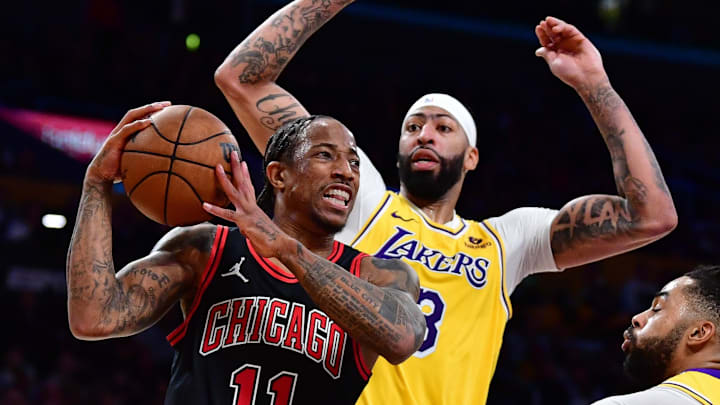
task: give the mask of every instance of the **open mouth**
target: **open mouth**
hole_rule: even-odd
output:
[[[342,208],[347,208],[350,201],[351,195],[351,191],[349,187],[341,184],[331,185],[332,186],[327,187],[323,195],[323,199],[329,202],[333,205]]]
[[[428,169],[433,168],[440,163],[440,159],[434,151],[426,148],[420,148],[415,151],[411,156],[411,163],[413,167],[420,169]]]

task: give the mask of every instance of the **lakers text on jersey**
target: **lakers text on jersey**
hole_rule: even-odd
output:
[[[352,246],[363,252],[383,258],[399,258],[411,265],[419,276],[421,289],[418,303],[426,317],[427,333],[420,348],[410,359],[395,367],[380,357],[373,369],[374,376],[364,391],[358,403],[364,405],[393,404],[481,404],[485,402],[489,385],[498,357],[505,325],[511,314],[511,307],[505,284],[505,262],[503,242],[488,222],[469,221],[456,216],[451,226],[434,223],[402,196],[388,191],[377,209],[353,241]]]

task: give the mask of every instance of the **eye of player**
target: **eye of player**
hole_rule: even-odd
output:
[[[419,131],[421,128],[421,127],[418,123],[412,122],[408,122],[406,126],[406,131],[411,133]]]

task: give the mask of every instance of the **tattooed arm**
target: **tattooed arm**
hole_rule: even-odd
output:
[[[546,60],[553,74],[576,90],[590,111],[610,152],[618,195],[590,195],[573,200],[563,207],[554,220],[551,229],[551,247],[558,268],[572,267],[618,254],[647,244],[668,234],[677,225],[677,216],[671,196],[653,152],[627,107],[612,87],[602,65],[599,52],[574,26],[549,16],[536,27],[536,33],[542,46],[536,54]]]
[[[318,29],[352,1],[350,0],[296,0],[279,10],[265,21],[231,52],[215,73],[215,82],[223,93],[260,152],[264,153],[267,142],[272,134],[287,121],[309,115],[296,98],[274,82],[303,43]]]
[[[356,277],[341,267],[322,258],[311,252],[300,243],[293,240],[289,244],[296,243],[296,249],[285,249],[284,253],[278,254],[278,258],[298,279],[314,302],[366,349],[363,354],[370,364],[374,363],[373,353],[380,354],[393,364],[397,364],[407,359],[421,346],[427,324],[422,313],[416,303],[419,295],[419,282],[416,274],[407,264],[399,260],[386,260],[366,256],[361,263],[361,278]]]
[[[418,349],[424,337],[426,325],[424,317],[416,303],[419,293],[419,282],[416,274],[407,264],[398,260],[385,260],[366,257],[361,261],[360,278],[354,276],[345,269],[313,253],[278,227],[256,204],[254,191],[245,162],[240,163],[236,152],[231,153],[232,184],[220,166],[215,170],[219,183],[235,207],[234,211],[207,204],[203,205],[209,213],[235,223],[242,232],[251,242],[256,252],[264,257],[276,258],[297,277],[300,283],[315,303],[362,345],[364,358],[370,366],[379,354],[392,363],[402,362]]]
[[[149,125],[149,121],[141,118],[168,105],[159,103],[130,111],[113,131],[87,170],[75,226],[68,253],[66,268],[68,295],[68,315],[71,332],[78,338],[89,340],[130,335],[146,329],[163,316],[172,305],[185,294],[191,293],[202,265],[209,256],[209,243],[212,239],[213,227],[206,225],[190,228],[173,230],[164,237],[147,257],[133,262],[116,273],[112,253],[111,209],[110,204],[112,181],[117,177],[121,152],[128,136]]]

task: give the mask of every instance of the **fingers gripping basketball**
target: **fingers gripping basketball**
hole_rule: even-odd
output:
[[[214,167],[219,163],[230,173],[230,151],[239,150],[236,140],[227,127],[215,116],[200,108],[184,105],[174,105],[151,116],[152,124],[129,139],[124,149],[121,162],[121,174],[125,189],[131,201],[145,215],[157,222],[172,226],[194,224],[211,219],[210,215],[201,208],[204,201],[219,206],[228,206],[228,201],[215,178]]]

